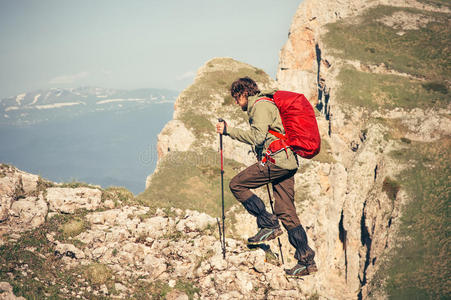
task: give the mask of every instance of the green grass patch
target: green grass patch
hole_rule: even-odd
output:
[[[87,222],[83,219],[79,218],[75,218],[75,219],[70,220],[60,226],[60,230],[59,230],[62,234],[64,238],[70,238],[74,237],[78,235],[82,232],[85,231],[90,228],[89,223]]]
[[[153,207],[177,207],[183,209],[192,209],[205,212],[211,215],[218,215],[221,207],[220,159],[220,153],[204,149],[201,156],[196,152],[170,152],[160,163],[158,172],[153,174],[150,186],[142,193],[137,196],[137,200],[145,205]],[[233,160],[225,159],[224,164],[225,171],[224,176],[225,208],[229,208],[235,201],[228,188],[228,185],[231,179],[242,165]]]
[[[229,58],[216,58],[207,63],[207,67],[191,86],[184,90],[180,97],[180,105],[178,108],[180,111],[180,119],[188,128],[192,130],[197,139],[206,139],[205,134],[210,135],[211,139],[215,134],[214,125],[209,121],[208,117],[214,109],[218,116],[230,115],[234,120],[245,121],[244,115],[239,107],[230,95],[230,86],[237,78],[248,76],[255,80],[261,87],[269,85],[272,79],[262,70]],[[219,100],[221,105],[217,107]]]
[[[112,276],[112,272],[109,268],[109,267],[103,264],[99,263],[94,263],[88,266],[87,266],[84,272],[86,277],[89,281],[91,284],[99,286],[103,284],[105,284],[111,280]]]
[[[450,209],[451,147],[451,138],[447,137],[435,142],[429,143],[412,142],[409,148],[393,152],[391,156],[410,166],[395,179],[408,193],[412,200],[403,207],[399,234],[395,249],[388,255],[387,260],[381,267],[372,283],[376,286],[384,281],[386,290],[390,299],[445,299],[451,297],[451,286],[449,282],[451,277],[450,250],[450,235],[451,223],[449,217],[451,213]]]
[[[372,110],[383,108],[392,109],[398,107],[409,109],[418,107],[424,109],[432,107],[446,107],[449,103],[450,99],[448,94],[443,94],[440,90],[428,89],[424,88],[422,82],[417,80],[412,80],[402,76],[368,73],[359,71],[349,66],[342,68],[338,76],[338,80],[343,83],[337,93],[337,101],[355,106],[365,107]]]
[[[213,124],[207,119],[207,115],[198,110],[190,109],[186,109],[181,114],[180,119],[185,125],[189,129],[190,129],[198,140],[203,140],[205,134],[211,134],[215,132],[215,128]]]
[[[135,286],[135,289],[133,295],[133,299],[165,299],[170,292],[175,289],[183,292],[187,295],[189,300],[194,300],[194,295],[199,293],[200,289],[195,286],[193,282],[186,281],[182,280],[177,280],[175,287],[173,288],[170,287],[167,282],[165,282],[158,280],[150,282],[139,280]]]
[[[66,188],[76,188],[83,187],[92,188],[96,188],[101,189],[97,186],[95,186],[88,183],[76,181],[77,180],[73,180],[70,182],[66,182],[56,186]]]
[[[441,8],[443,7],[444,8],[446,7],[451,8],[451,4],[449,0],[419,0],[418,2],[427,4],[435,6]]]
[[[400,184],[395,180],[389,177],[386,177],[383,182],[382,189],[387,195],[389,199],[393,202],[394,202],[398,193],[400,189]]]
[[[357,23],[346,19],[326,25],[328,32],[322,37],[328,49],[335,49],[334,55],[348,59],[356,59],[365,64],[379,64],[383,63],[390,69],[435,81],[442,83],[451,77],[451,66],[451,26],[449,26],[449,14],[432,12],[410,8],[403,8],[387,6],[378,6],[368,10],[359,18]],[[416,15],[427,17],[432,20],[417,30],[405,30],[403,35],[398,34],[402,29],[390,27],[379,21],[385,17],[390,16],[397,12],[406,12],[409,16]]]
[[[111,186],[104,190],[102,190],[102,193],[101,198],[103,203],[106,200],[112,200],[115,204],[117,208],[120,204],[124,205],[129,204],[133,204],[135,199],[135,197],[132,192],[131,192],[127,189],[123,187]]]
[[[178,290],[185,292],[186,296],[187,295],[190,300],[194,299],[194,295],[199,293],[200,291],[200,289],[195,286],[193,282],[186,281],[182,281],[178,280],[175,286],[175,288]]]
[[[443,94],[447,94],[448,93],[448,89],[447,88],[444,84],[436,82],[430,82],[428,83],[422,84],[422,86],[425,90],[430,91],[439,92]]]
[[[172,290],[169,286],[167,282],[165,282],[158,280],[151,282],[144,281],[139,279],[135,285],[135,289],[133,295],[133,299],[162,299],[160,300],[166,299],[166,295]]]
[[[318,161],[322,163],[334,163],[336,162],[332,155],[331,150],[332,152],[330,145],[326,139],[321,139],[321,149],[320,151],[312,160]]]

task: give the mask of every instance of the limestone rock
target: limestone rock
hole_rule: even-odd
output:
[[[39,176],[32,174],[27,173],[20,170],[12,166],[0,164],[0,222],[7,220],[10,214],[9,210],[14,201],[29,196],[36,191],[37,186],[39,178]]]
[[[246,272],[237,272],[236,275],[236,281],[238,289],[243,295],[248,295],[253,289],[253,285],[251,276]]]
[[[35,228],[43,224],[45,221],[48,209],[47,204],[43,198],[42,194],[39,195],[41,196],[37,197],[30,196],[23,199],[18,200],[12,203],[9,213],[11,217],[9,222],[20,223],[22,226],[22,230],[30,229],[31,228]]]
[[[164,259],[155,257],[156,256],[151,255],[147,255],[144,259],[144,265],[150,273],[150,277],[156,278],[164,272],[166,271],[167,267],[167,266]]]
[[[126,286],[120,283],[115,283],[114,288],[118,291],[122,293],[126,292],[129,289]]]
[[[200,213],[196,211],[187,210],[186,215],[184,219],[180,220],[176,226],[177,231],[183,231],[187,232],[192,231],[201,230],[205,229],[208,225],[211,225],[216,224],[216,220],[210,216],[204,213]]]
[[[157,149],[158,157],[156,157],[152,151],[150,157],[145,159],[155,161],[158,159],[162,159],[168,152],[173,151],[188,151],[195,140],[193,133],[187,129],[182,121],[178,120],[172,120],[168,122],[160,133],[157,138]],[[152,175],[149,175],[146,180],[145,188],[147,189],[150,185]]]
[[[25,300],[25,298],[23,297],[17,297],[14,295],[12,286],[7,282],[0,282],[0,298],[6,300]]]
[[[81,259],[85,258],[85,253],[73,245],[71,244],[59,243],[61,242],[56,241],[55,251],[60,255],[63,256],[67,256],[71,258]]]
[[[74,213],[76,209],[81,209],[94,210],[99,208],[101,203],[101,191],[97,189],[83,187],[75,188],[66,188],[54,187],[47,189],[47,201],[49,202],[51,211],[55,211],[63,213]]]
[[[176,290],[173,290],[166,295],[166,299],[169,300],[187,300],[190,298],[185,293],[175,289]]]
[[[170,120],[158,136],[158,143],[157,147],[158,151],[158,158],[160,159],[165,156],[168,152],[173,151],[188,151],[195,138],[192,132],[187,129],[182,121],[178,120]]]
[[[138,234],[143,234],[153,239],[159,238],[169,231],[171,231],[175,224],[171,219],[160,216],[149,218],[138,224],[137,228]]]

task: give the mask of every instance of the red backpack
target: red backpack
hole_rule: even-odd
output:
[[[269,156],[282,150],[287,151],[288,147],[303,158],[311,159],[320,152],[320,147],[321,141],[315,114],[313,108],[310,103],[303,94],[285,91],[278,91],[273,95],[273,99],[264,97],[257,100],[257,102],[263,100],[269,101],[275,104],[279,110],[283,126],[285,130],[285,135],[270,129],[267,131],[271,134],[279,138],[279,139],[272,142],[268,148],[265,158],[261,161],[264,163],[268,160],[274,160]]]

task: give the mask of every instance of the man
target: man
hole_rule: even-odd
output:
[[[285,134],[279,111],[273,102],[260,98],[265,97],[271,98],[276,91],[260,92],[256,83],[249,77],[237,79],[231,86],[231,95],[243,111],[247,111],[250,126],[250,130],[244,130],[227,126],[226,122],[219,122],[216,126],[216,131],[221,134],[227,135],[233,139],[253,146],[259,161],[245,169],[233,178],[230,183],[230,189],[237,200],[241,202],[249,213],[255,216],[259,230],[256,235],[248,239],[249,244],[259,244],[274,239],[283,233],[279,224],[279,219],[288,232],[289,242],[296,250],[294,257],[299,261],[293,268],[284,270],[289,277],[300,277],[318,271],[314,259],[315,253],[308,245],[307,236],[296,213],[294,202],[294,176],[297,171],[298,165],[296,154],[290,149],[273,154],[266,162],[262,163],[262,153],[265,153],[270,143],[278,138],[268,133],[269,129]],[[260,187],[268,183],[272,183],[275,201],[274,214],[267,211],[262,200],[249,190]]]

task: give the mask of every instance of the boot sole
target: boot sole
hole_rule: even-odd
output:
[[[317,272],[318,270],[316,265],[315,265],[307,267],[305,270],[304,270],[299,273],[300,274],[293,275],[285,274],[286,278],[294,278],[301,279],[306,276],[311,275]]]
[[[247,242],[248,245],[256,245],[263,244],[269,241],[274,239],[279,236],[283,234],[283,232],[280,228],[279,230],[274,232],[266,239],[262,241],[252,242]]]

